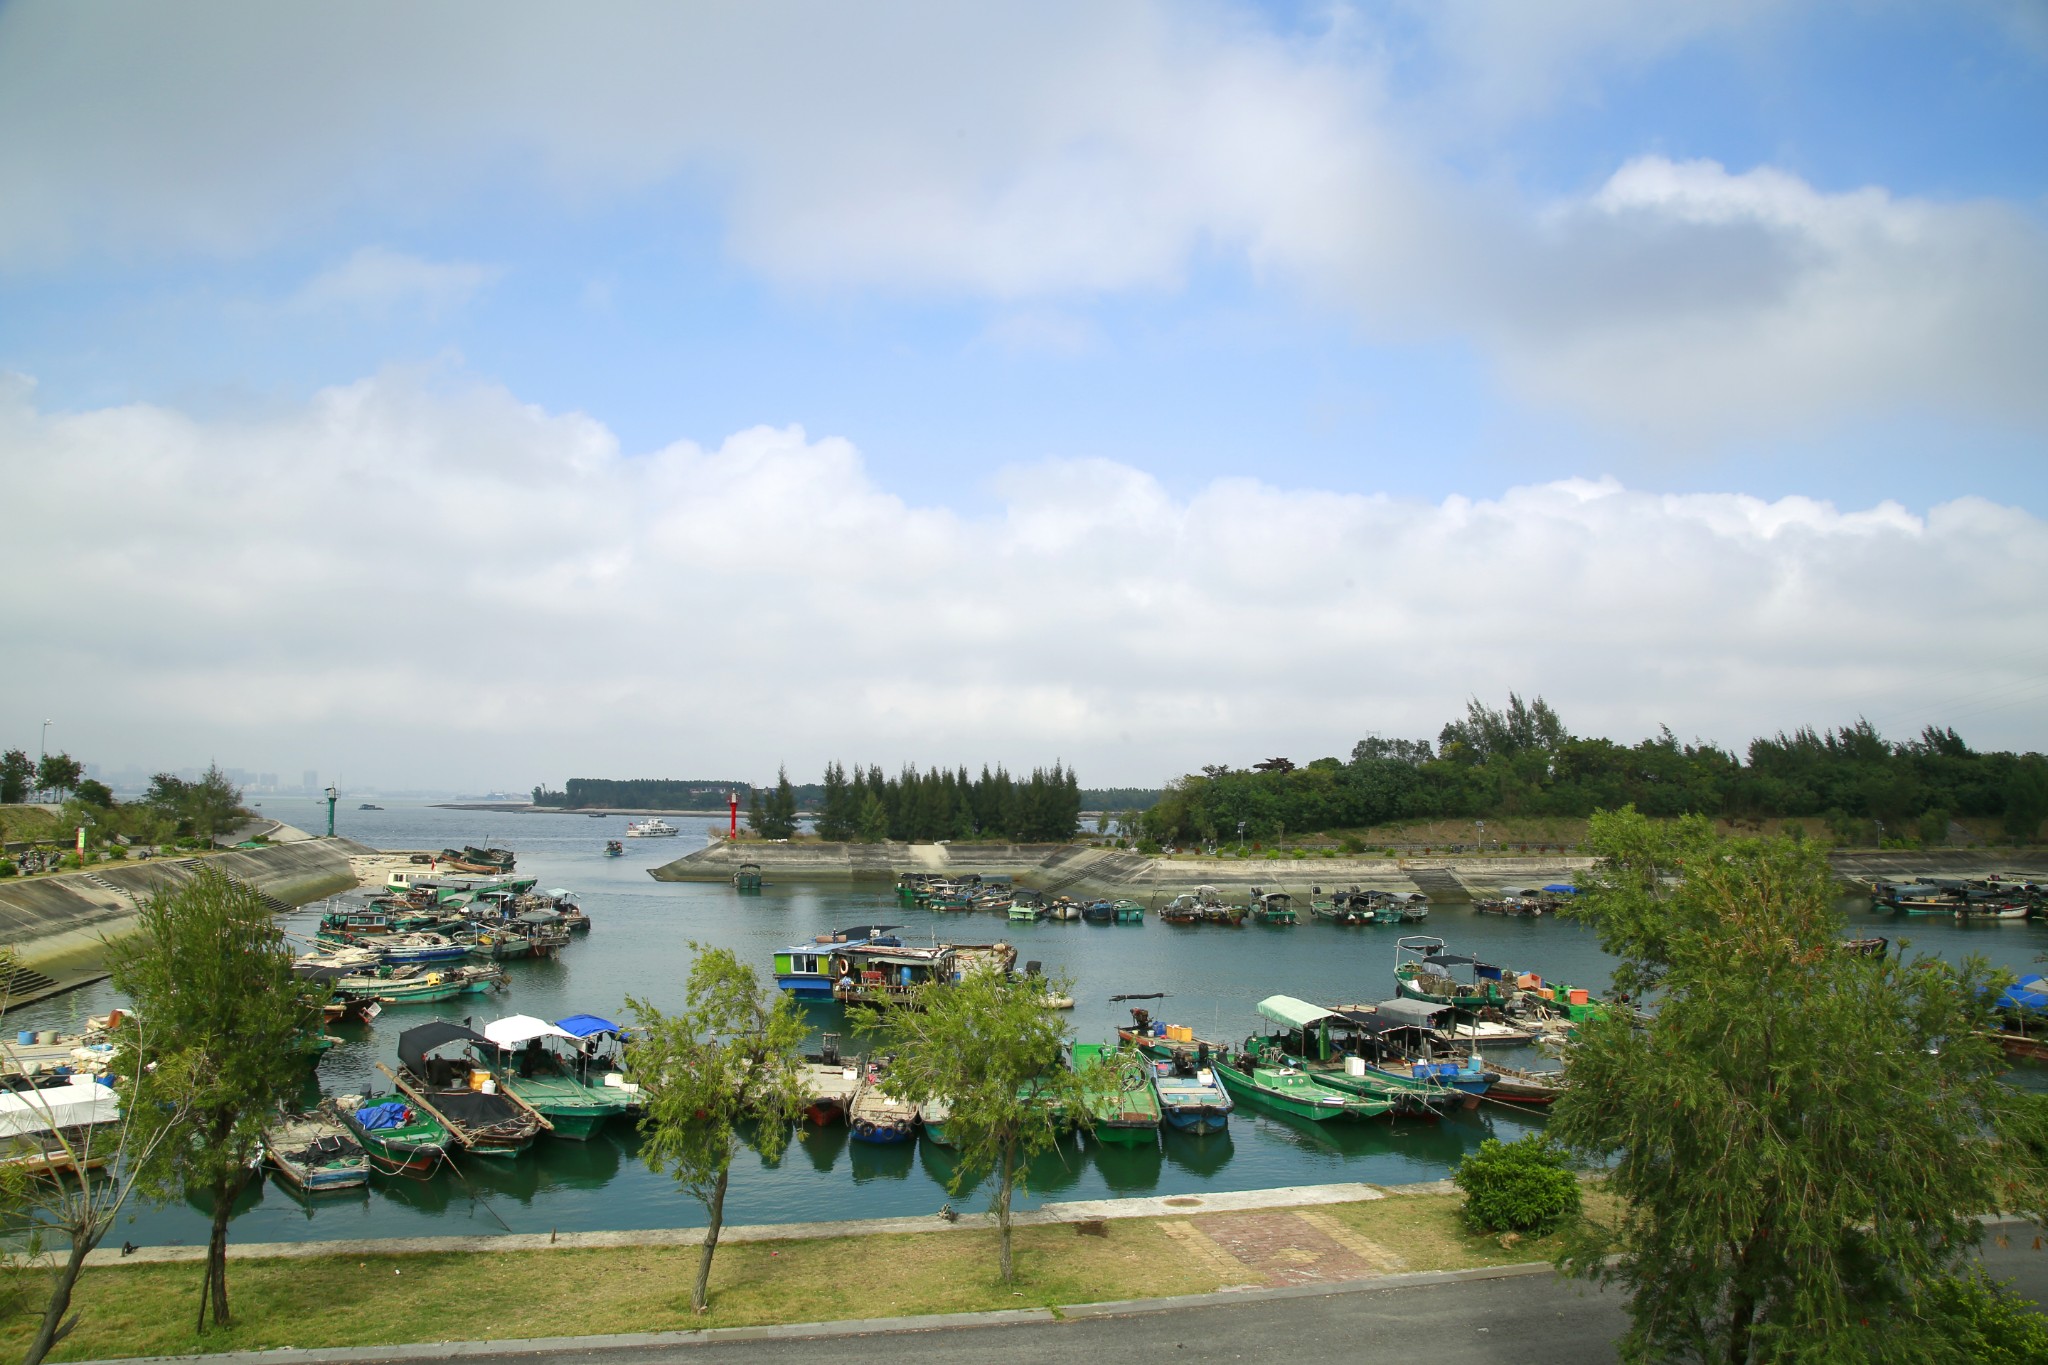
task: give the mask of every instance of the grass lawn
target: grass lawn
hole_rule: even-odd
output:
[[[236,1326],[199,1338],[193,1330],[201,1268],[197,1263],[111,1267],[85,1272],[73,1303],[84,1318],[53,1361],[295,1347],[305,1348],[654,1331],[912,1315],[1069,1304],[1203,1292],[1247,1282],[1247,1274],[1225,1275],[1162,1230],[1163,1220],[1131,1220],[1100,1223],[1101,1235],[1082,1235],[1071,1225],[1018,1229],[1018,1283],[1008,1288],[997,1281],[995,1233],[978,1231],[727,1244],[715,1256],[710,1313],[696,1318],[687,1301],[698,1255],[696,1248],[619,1249],[230,1261],[229,1286]],[[1557,1248],[1552,1238],[1511,1245],[1467,1232],[1457,1217],[1460,1196],[1407,1196],[1316,1209],[1399,1255],[1404,1270],[1455,1269],[1547,1259]],[[0,1352],[21,1352],[45,1281],[27,1273],[0,1329]]]

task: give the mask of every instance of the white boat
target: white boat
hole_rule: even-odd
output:
[[[674,837],[680,834],[680,830],[658,817],[650,817],[644,821],[629,822],[624,831],[627,837]]]

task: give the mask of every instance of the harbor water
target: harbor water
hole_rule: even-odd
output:
[[[552,1019],[588,1012],[624,1022],[629,995],[665,1009],[679,1008],[694,943],[728,947],[767,976],[775,950],[849,924],[900,924],[905,940],[1006,941],[1073,987],[1072,1033],[1081,1041],[1110,1040],[1129,1010],[1111,995],[1167,993],[1146,1008],[1207,1038],[1237,1042],[1259,1025],[1256,1002],[1279,992],[1329,1005],[1389,998],[1397,937],[1426,931],[1483,960],[1606,993],[1609,963],[1586,928],[1562,919],[1504,919],[1441,903],[1423,925],[1343,928],[1313,921],[1286,928],[1010,922],[995,915],[934,913],[900,906],[891,888],[772,884],[744,897],[725,884],[655,883],[646,870],[701,846],[711,818],[674,818],[682,838],[624,840],[626,857],[603,856],[605,840],[623,837],[625,817],[459,811],[391,800],[384,811],[340,811],[337,832],[378,848],[435,850],[467,843],[509,846],[540,887],[573,889],[594,925],[553,960],[509,961],[507,990],[437,1005],[388,1007],[372,1024],[334,1029],[345,1040],[319,1063],[317,1091],[331,1096],[387,1086],[375,1063],[394,1066],[397,1034],[435,1016],[483,1023],[514,1012]],[[368,1189],[309,1200],[268,1178],[244,1195],[231,1233],[236,1242],[683,1227],[703,1222],[701,1207],[641,1160],[629,1120],[586,1143],[545,1139],[519,1158],[461,1158],[427,1181],[379,1179]],[[1306,1123],[1238,1108],[1226,1133],[1196,1138],[1169,1131],[1156,1149],[1100,1146],[1078,1137],[1032,1167],[1024,1208],[1049,1200],[1191,1193],[1345,1181],[1391,1184],[1441,1179],[1486,1137],[1510,1140],[1543,1123],[1540,1114],[1491,1103],[1442,1120]],[[805,1129],[775,1169],[744,1151],[735,1166],[725,1214],[729,1222],[760,1223],[922,1215],[984,1207],[986,1188],[949,1193],[953,1154],[925,1143],[884,1148],[855,1143],[837,1126]],[[2048,947],[2048,931],[2034,921],[1969,925],[1872,915],[1858,907],[1851,932],[1911,938],[1914,951],[1956,958],[1972,952],[2025,974]],[[116,1237],[142,1244],[204,1244],[207,1212],[197,1201],[135,1210]],[[119,1001],[105,982],[9,1014],[8,1028],[74,1030]],[[313,832],[325,828],[325,804],[266,797],[262,813]],[[806,1006],[815,1032],[839,1032],[847,1050],[862,1050],[836,1004]],[[1498,1060],[1541,1067],[1554,1064],[1526,1049],[1500,1050]],[[318,912],[310,907],[285,918],[287,928],[310,937]],[[1285,886],[1305,908],[1308,886]]]

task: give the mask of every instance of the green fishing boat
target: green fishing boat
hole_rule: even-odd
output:
[[[1119,899],[1112,905],[1112,915],[1114,923],[1142,923],[1145,917],[1145,907],[1140,903],[1127,899]]]
[[[362,1148],[374,1173],[416,1175],[431,1173],[448,1155],[451,1137],[445,1127],[403,1095],[390,1093],[366,1093],[336,1098],[334,1112]]]
[[[1076,1044],[1071,1048],[1075,1073],[1092,1082],[1087,1103],[1093,1136],[1101,1141],[1120,1144],[1156,1143],[1162,1112],[1149,1067],[1139,1054],[1099,1044]]]
[[[950,1148],[956,1145],[948,1134],[946,1126],[950,1118],[950,1103],[943,1099],[932,1099],[919,1105],[919,1115],[925,1140],[940,1146]]]
[[[574,1141],[587,1141],[614,1117],[627,1111],[632,1096],[621,1088],[592,1083],[582,1069],[579,1056],[549,1045],[559,1038],[576,1045],[576,1036],[556,1025],[532,1016],[517,1015],[487,1023],[482,1033],[498,1049],[492,1072],[499,1088],[547,1120],[552,1137]]]
[[[1233,1099],[1315,1122],[1323,1122],[1342,1117],[1369,1118],[1385,1114],[1395,1106],[1393,1100],[1347,1093],[1330,1087],[1295,1068],[1252,1065],[1248,1070],[1213,1060],[1213,1071]]]

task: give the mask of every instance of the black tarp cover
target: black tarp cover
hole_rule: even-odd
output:
[[[472,1130],[488,1129],[519,1118],[522,1112],[516,1104],[503,1094],[466,1090],[428,1092],[428,1097],[434,1108],[449,1119]]]
[[[425,1075],[427,1068],[425,1060],[426,1053],[449,1042],[464,1041],[480,1044],[487,1048],[495,1047],[488,1038],[459,1024],[447,1021],[432,1021],[401,1033],[398,1042],[398,1054],[401,1066],[419,1076]]]

